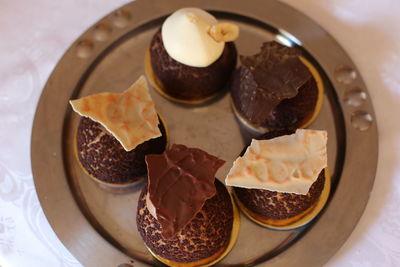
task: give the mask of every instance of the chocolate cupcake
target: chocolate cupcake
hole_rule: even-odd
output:
[[[330,178],[326,168],[327,163],[326,154],[326,132],[310,130],[297,130],[295,134],[282,136],[272,139],[275,134],[286,134],[281,131],[261,136],[261,141],[253,140],[251,145],[243,156],[237,159],[226,180],[226,184],[234,186],[233,191],[238,204],[242,211],[253,221],[269,228],[285,230],[302,226],[310,221],[320,212],[327,200],[330,189]]]
[[[237,38],[239,31],[237,26],[229,23],[220,23],[210,14],[198,8],[183,8],[169,16],[151,40],[149,51],[146,56],[145,64],[147,74],[154,87],[164,96],[171,100],[186,103],[199,103],[209,99],[224,89],[236,65],[237,53],[233,40]]]
[[[292,129],[303,128],[310,124],[316,117],[322,104],[323,94],[323,88],[322,81],[317,71],[310,62],[303,57],[301,49],[294,47],[287,47],[276,42],[269,42],[263,44],[259,53],[253,56],[241,56],[241,66],[234,72],[229,86],[232,98],[233,108],[239,120],[247,126],[260,132],[276,131],[282,129]]]
[[[165,126],[159,120],[149,93],[147,84],[143,76],[127,90],[120,94],[114,93],[105,93],[97,94],[70,101],[74,110],[82,116],[76,135],[76,153],[79,163],[87,174],[100,184],[114,187],[131,185],[145,176],[147,172],[145,161],[145,155],[150,154],[162,153],[166,149],[167,139]]]
[[[214,177],[216,171],[225,162],[198,149],[188,148],[182,145],[173,145],[171,149],[166,151],[163,155],[148,155],[146,159],[149,175],[149,184],[143,189],[139,198],[136,221],[138,230],[146,246],[154,257],[165,264],[172,266],[208,266],[219,261],[230,251],[237,237],[239,214],[226,187]]]

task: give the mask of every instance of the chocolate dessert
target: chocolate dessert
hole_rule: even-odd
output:
[[[223,184],[215,179],[215,173],[223,165],[223,161],[199,149],[191,148],[181,145],[175,145],[160,155],[149,155],[145,157],[148,169],[148,184],[142,191],[139,199],[136,219],[138,231],[150,252],[160,261],[170,266],[197,266],[214,263],[218,261],[229,252],[237,236],[238,215],[229,193]]]
[[[180,63],[169,56],[163,45],[161,35],[161,31],[158,31],[151,41],[150,48],[151,67],[155,75],[162,87],[165,93],[178,100],[201,100],[212,96],[225,87],[236,65],[236,61],[237,55],[235,46],[233,42],[226,43],[223,53],[217,61],[206,67],[193,67]]]
[[[165,128],[161,122],[159,126],[162,136],[155,139],[151,139],[139,145],[134,149],[130,151],[126,151],[115,137],[106,130],[101,124],[94,121],[89,118],[82,117],[78,128],[77,137],[77,152],[79,160],[82,166],[89,175],[106,183],[119,184],[124,184],[131,183],[145,176],[147,172],[145,158],[146,154],[156,154],[161,153],[165,150],[167,142]]]
[[[77,156],[80,164],[87,173],[98,182],[113,186],[125,186],[131,184],[145,176],[147,170],[145,160],[147,154],[161,153],[166,149],[167,139],[165,125],[160,121],[153,102],[149,93],[149,89],[145,79],[143,75],[126,90],[121,93],[113,93],[107,92],[86,96],[69,102],[75,112],[82,116],[77,132],[76,139]]]
[[[236,65],[237,55],[235,46],[232,41],[238,37],[239,31],[237,26],[229,23],[220,23],[210,14],[198,8],[184,8],[175,12],[165,20],[160,30],[156,32],[150,43],[149,53],[146,58],[146,69],[149,79],[161,94],[174,101],[186,103],[199,103],[212,97],[225,88]]]
[[[161,225],[154,216],[149,213],[146,204],[147,187],[145,187],[141,193],[138,204],[137,223],[138,230],[147,247],[155,254],[165,259],[176,262],[183,263],[190,263],[202,261],[211,261],[219,256],[227,246],[230,241],[233,223],[233,211],[231,199],[224,185],[216,179],[215,185],[216,189],[216,194],[205,202],[202,208],[186,226],[171,238],[167,239],[163,237]]]
[[[287,47],[276,42],[268,42],[263,44],[259,53],[253,56],[241,56],[241,66],[234,72],[229,86],[233,102],[234,111],[240,118],[255,128],[263,128],[267,131],[272,131],[280,129],[294,129],[302,127],[311,122],[321,104],[322,98],[322,84],[318,85],[316,80],[321,80],[314,67],[302,57],[302,52],[299,48],[293,47]]]
[[[257,140],[253,140],[251,145],[242,152],[241,156],[235,162],[226,180],[226,185],[233,185],[233,193],[241,210],[253,221],[263,226],[276,229],[291,229],[301,226],[310,221],[316,216],[326,202],[330,188],[330,178],[327,173],[326,167],[326,142],[324,131],[304,130],[297,130],[295,134],[290,130],[278,130],[280,131],[269,132],[259,137],[258,140],[271,140],[275,142],[259,144]],[[313,173],[317,174],[313,183],[312,181]],[[309,187],[304,183],[310,183]]]

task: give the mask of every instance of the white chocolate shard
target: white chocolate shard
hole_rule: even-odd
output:
[[[204,10],[197,8],[182,8],[170,15],[164,22],[161,29],[161,34],[164,46],[168,54],[177,61],[188,66],[197,67],[206,67],[212,64],[222,55],[225,45],[225,41],[232,41],[238,37],[239,32],[239,28],[235,25],[228,23],[223,23],[219,24],[216,18]],[[217,36],[215,39],[213,36]]]
[[[258,189],[264,189],[272,191],[301,194],[307,194],[311,186],[316,180],[323,169],[327,167],[327,132],[323,131],[298,129],[295,134],[282,136],[268,140],[253,140],[243,156],[237,158],[227,176],[225,181],[226,185],[240,187]]]
[[[82,116],[87,117],[101,124],[119,141],[126,151],[130,151],[140,144],[150,139],[160,137],[161,133],[158,126],[159,122],[154,103],[149,93],[148,83],[142,75],[136,82],[132,84],[130,88],[121,93],[101,93],[88,96],[75,100],[70,101],[73,110]]]

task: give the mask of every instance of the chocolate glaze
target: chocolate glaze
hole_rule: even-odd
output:
[[[153,71],[162,84],[165,92],[171,96],[178,99],[189,100],[196,100],[203,99],[212,95],[225,87],[236,65],[237,58],[237,54],[235,46],[233,42],[226,43],[224,50],[220,58],[209,66],[205,67],[193,67],[185,65],[171,58],[167,52],[163,44],[161,34],[161,29],[154,36],[151,42],[150,47],[151,63]]]
[[[156,211],[158,221],[162,227],[162,236],[167,239],[171,238],[193,219],[197,212],[199,212],[207,199],[211,198],[217,193],[214,185],[215,173],[225,162],[197,148],[188,148],[183,145],[178,145],[174,144],[171,148],[160,155],[147,155],[146,160],[149,180],[148,187],[149,197]]]
[[[297,48],[287,47],[275,42],[267,42],[262,45],[260,53],[253,56],[241,56],[242,65],[236,70],[231,80],[230,86],[233,102],[238,112],[253,124],[257,126],[269,126],[275,129],[282,129],[300,122],[314,109],[317,99],[318,89],[315,81],[307,67],[300,60],[301,50]],[[294,104],[295,108],[283,114],[288,106],[293,106]],[[290,102],[285,104],[287,100],[294,100]]]

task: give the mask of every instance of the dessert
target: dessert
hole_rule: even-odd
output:
[[[253,140],[242,157],[236,160],[225,181],[227,185],[233,186],[234,194],[241,210],[252,220],[259,224],[270,228],[283,229],[292,229],[304,225],[314,218],[323,207],[327,199],[330,189],[330,178],[327,172],[327,153],[326,149],[327,135],[326,131],[306,130],[298,129],[295,134],[279,136],[273,139],[273,134],[269,133],[260,140]]]
[[[175,12],[166,19],[161,28],[156,33],[151,41],[149,51],[146,55],[145,65],[148,78],[152,84],[162,95],[171,100],[186,103],[198,103],[209,99],[224,89],[236,65],[237,55],[235,46],[233,42],[238,36],[239,30],[236,25],[229,23],[220,23],[210,14],[203,10],[196,8],[183,8]]]
[[[251,128],[261,132],[274,131],[281,129],[291,129],[304,128],[314,120],[319,111],[322,104],[323,92],[322,80],[317,71],[310,62],[303,57],[301,49],[294,47],[287,47],[276,42],[268,42],[261,45],[261,50],[258,54],[251,56],[241,56],[241,66],[233,73],[230,85],[230,89],[234,111],[240,121]]]
[[[120,185],[129,185],[144,177],[147,172],[145,161],[145,155],[149,154],[162,153],[165,149],[167,143],[165,126],[159,120],[149,93],[146,80],[142,75],[129,89],[121,93],[106,93],[96,94],[70,101],[72,108],[82,116],[76,136],[76,152],[79,163],[87,174],[101,184]]]
[[[215,178],[215,173],[223,165],[223,161],[199,149],[191,148],[181,145],[175,145],[160,155],[149,155],[145,157],[148,169],[148,185],[144,187],[139,198],[136,221],[138,230],[146,246],[154,257],[170,266],[207,266],[215,263],[220,260],[230,251],[237,237],[239,215],[225,186]]]

